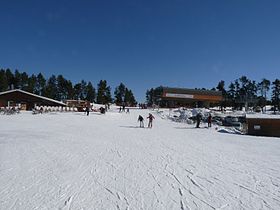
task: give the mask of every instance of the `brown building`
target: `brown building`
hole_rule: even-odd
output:
[[[161,98],[161,103],[163,106],[170,107],[186,106],[193,107],[208,107],[212,104],[218,104],[223,101],[222,91],[201,90],[196,89],[176,88],[163,87],[163,90]]]
[[[248,132],[246,132],[250,135],[261,136],[263,136],[280,137],[280,115],[279,117],[275,116],[270,117],[266,116],[267,117],[261,116],[255,116],[257,117],[251,116],[246,116],[246,120],[248,125]]]
[[[90,102],[85,100],[66,100],[66,102],[65,102],[67,106],[68,107],[77,108],[78,111],[84,111],[86,107],[90,107]]]
[[[0,107],[13,106],[15,106],[20,105],[22,109],[27,110],[31,110],[36,106],[66,106],[66,104],[56,100],[41,96],[31,93],[18,89],[13,89],[15,90],[4,91],[6,92],[0,92]]]

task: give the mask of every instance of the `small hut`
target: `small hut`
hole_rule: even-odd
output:
[[[280,137],[280,115],[270,115],[260,114],[258,115],[248,115],[247,114],[246,119],[248,126],[248,134],[250,135],[261,136]]]

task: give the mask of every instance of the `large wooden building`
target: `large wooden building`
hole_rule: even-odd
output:
[[[176,107],[180,106],[199,107],[208,107],[212,104],[213,105],[218,104],[223,101],[222,91],[201,90],[196,89],[176,88],[163,87],[163,90],[161,98],[161,104],[166,107]]]
[[[4,91],[6,92],[0,92],[0,107],[15,106],[16,106],[20,105],[22,109],[28,110],[32,110],[35,106],[61,106],[65,108],[66,104],[56,100],[41,96],[31,93],[18,89],[13,89],[15,90]]]

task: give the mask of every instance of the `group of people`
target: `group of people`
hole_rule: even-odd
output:
[[[126,112],[126,113],[130,113],[129,110],[130,112],[129,108],[126,109],[125,105],[123,105],[119,107],[119,113],[127,111]]]
[[[195,118],[196,122],[196,128],[200,128],[200,124],[202,119],[202,114],[198,112]],[[148,120],[148,128],[152,128],[153,124],[153,121],[155,118],[150,112],[147,118]],[[144,120],[143,116],[139,115],[138,118],[138,122],[140,122],[140,127],[143,128],[144,128]],[[207,118],[208,127],[211,127],[212,125],[212,116],[210,112]],[[119,107],[119,112],[125,112],[125,106],[124,105]],[[90,110],[91,109],[87,106],[85,110],[87,115],[89,115]],[[105,114],[106,109],[102,107],[101,106],[100,111],[103,114]],[[127,109],[127,113],[129,113],[129,109]]]
[[[100,107],[99,110],[99,111],[101,114],[105,114],[108,109],[108,106],[105,105],[105,109],[104,107]],[[91,109],[88,105],[85,109],[85,113],[88,117]]]
[[[201,113],[198,113],[196,116],[196,128],[199,128],[201,120],[202,120],[202,116]],[[210,112],[207,118],[208,127],[211,127],[212,125],[212,116]]]
[[[149,122],[148,123],[148,128],[152,128],[153,124],[153,121],[155,118],[150,112],[147,118]],[[140,115],[139,114],[138,121],[139,123],[140,121],[140,127],[143,128],[144,128],[144,118]]]

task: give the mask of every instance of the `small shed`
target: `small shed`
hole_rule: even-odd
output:
[[[246,119],[248,126],[248,132],[246,132],[250,135],[261,136],[280,137],[280,115],[273,115],[259,114],[257,115],[246,115]]]

